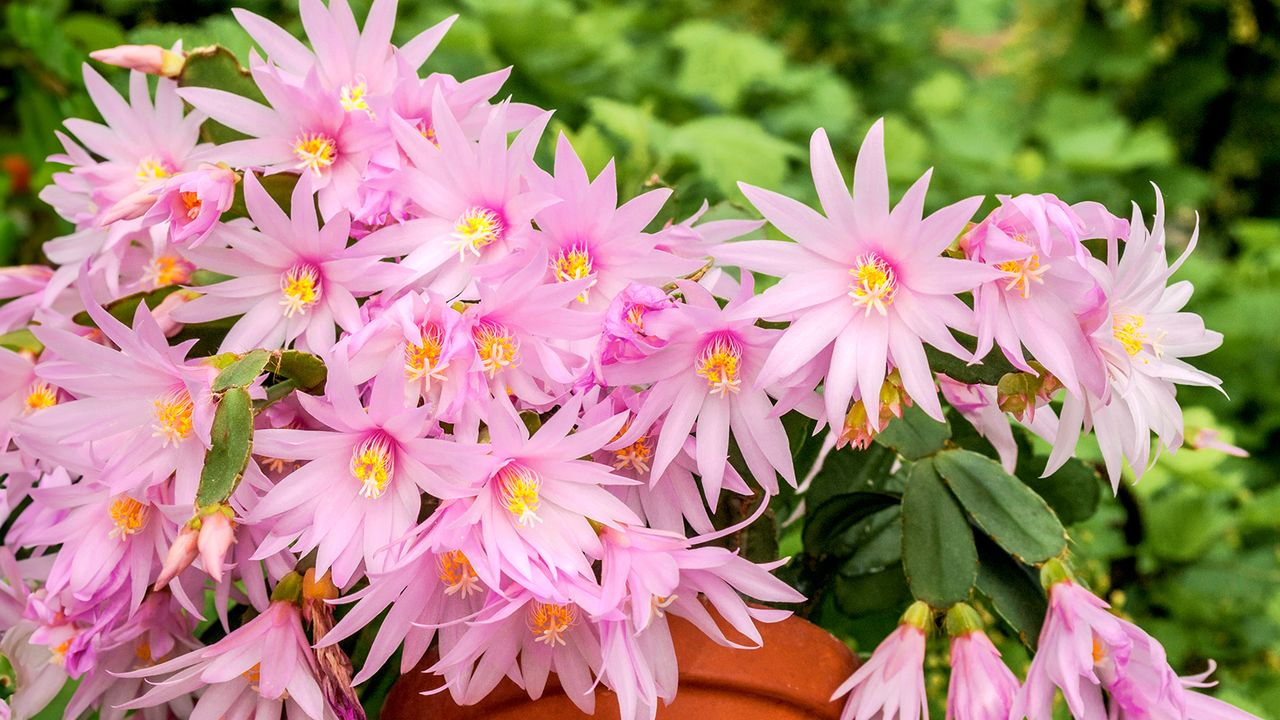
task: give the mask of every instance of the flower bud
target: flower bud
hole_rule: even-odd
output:
[[[177,77],[183,70],[186,58],[185,54],[172,52],[156,45],[121,45],[114,47],[91,52],[90,57],[102,63],[139,71],[145,73],[170,78]]]
[[[153,588],[159,590],[164,587],[175,577],[190,566],[197,556],[197,544],[198,530],[192,528],[190,524],[185,524],[171,545],[166,556],[159,576]]]
[[[227,513],[220,509],[210,513],[203,518],[199,533],[198,546],[205,571],[217,582],[221,582],[225,556],[231,544],[235,542],[234,525]]]

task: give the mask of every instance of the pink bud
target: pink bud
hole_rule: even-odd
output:
[[[217,582],[221,581],[224,561],[228,549],[235,540],[233,524],[226,514],[219,512],[212,512],[204,517],[199,534],[198,546],[205,571]]]
[[[142,216],[155,204],[157,197],[152,188],[144,187],[124,197],[108,208],[99,220],[99,225],[106,226],[122,220],[131,220]]]
[[[163,588],[175,577],[191,565],[197,554],[197,531],[188,526],[184,525],[169,549],[159,576],[154,586],[155,591]]]
[[[145,73],[167,77],[175,77],[180,74],[185,64],[185,56],[180,53],[175,53],[155,45],[122,45],[115,47],[91,52],[90,57],[102,63],[135,70]]]

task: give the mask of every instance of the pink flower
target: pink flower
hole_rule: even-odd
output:
[[[722,310],[708,290],[690,281],[677,282],[686,302],[652,314],[645,321],[646,331],[664,338],[666,343],[643,359],[605,367],[606,380],[613,385],[650,384],[638,414],[619,445],[631,444],[660,418],[665,418],[653,453],[652,474],[660,477],[682,448],[691,430],[697,426],[697,465],[708,501],[714,507],[727,465],[730,428],[754,477],[770,494],[777,493],[776,472],[792,485],[796,484],[786,434],[759,376],[780,331],[755,327],[755,316],[744,316],[744,307],[752,298],[753,280],[747,273],[737,296]]]
[[[970,259],[990,265],[1004,275],[975,289],[974,304],[979,326],[976,356],[983,357],[996,342],[1009,360],[1025,372],[1034,372],[1022,353],[1023,346],[1072,392],[1079,393],[1084,388],[1095,394],[1103,394],[1107,379],[1100,351],[1087,337],[1106,321],[1106,295],[1085,266],[1091,258],[1081,241],[1097,234],[1089,231],[1083,216],[1053,195],[1000,196],[1001,206],[964,236],[961,244]]]
[[[832,695],[832,700],[849,695],[840,720],[864,720],[878,717],[882,720],[916,720],[928,717],[928,705],[925,690],[923,666],[925,650],[925,628],[932,624],[931,610],[924,603],[916,602],[906,611],[899,627],[879,645],[868,660],[844,683]]]
[[[948,611],[947,624],[951,637],[950,658],[951,674],[947,700],[946,720],[1007,720],[1019,684],[1017,678],[1001,660],[1001,655],[981,628],[981,621],[973,609],[962,603]]]
[[[217,582],[221,582],[223,565],[229,548],[236,541],[234,525],[226,512],[216,511],[205,515],[202,519],[197,544],[205,571]]]
[[[923,175],[890,213],[883,145],[883,123],[879,120],[870,130],[858,155],[851,200],[823,130],[816,131],[811,141],[814,182],[826,216],[776,193],[741,183],[742,191],[773,225],[797,242],[752,241],[723,245],[714,253],[718,261],[782,277],[782,281],[742,307],[739,316],[793,319],[759,371],[759,383],[768,385],[794,372],[827,348],[833,349],[825,376],[824,393],[827,421],[838,426],[853,398],[862,398],[874,423],[879,416],[880,392],[889,367],[898,368],[907,395],[933,418],[943,417],[923,347],[923,342],[967,360],[972,356],[952,337],[951,328],[973,333],[973,313],[955,296],[1003,274],[969,261],[938,256],[958,236],[982,199],[975,197],[953,204],[922,220],[924,198],[931,172]]]
[[[24,265],[0,268],[0,301],[4,301],[0,306],[0,333],[6,333],[25,326],[39,309],[46,304],[46,295],[54,276],[54,270],[41,265]]]
[[[332,570],[335,585],[347,586],[363,564],[367,570],[379,571],[391,559],[385,551],[417,522],[423,492],[445,497],[457,492],[437,472],[451,473],[450,468],[466,448],[426,437],[435,431],[429,408],[406,404],[400,359],[393,356],[373,382],[367,403],[361,403],[360,395],[340,361],[331,365],[324,400],[300,394],[299,399],[306,412],[327,428],[323,430],[266,429],[255,432],[255,452],[275,459],[308,461],[273,487],[254,507],[248,522],[265,523],[271,532],[254,555],[260,559],[290,544],[298,555],[317,550],[315,571],[319,576]]]
[[[219,217],[230,208],[234,200],[235,187],[240,178],[227,167],[205,164],[195,170],[179,174],[166,181],[159,189],[154,203],[144,217],[143,223],[168,221],[170,243],[194,247],[200,245],[218,225]]]
[[[1182,310],[1194,290],[1189,282],[1167,283],[1196,245],[1198,226],[1182,256],[1170,266],[1165,254],[1164,209],[1162,196],[1157,193],[1157,208],[1152,229],[1147,231],[1136,203],[1123,256],[1112,243],[1106,264],[1095,260],[1092,265],[1107,296],[1110,321],[1091,337],[1102,349],[1108,372],[1108,395],[1067,393],[1046,473],[1052,473],[1073,454],[1082,429],[1094,429],[1113,487],[1119,484],[1123,460],[1128,461],[1138,479],[1151,463],[1151,433],[1155,434],[1159,447],[1173,451],[1182,444],[1184,428],[1181,409],[1175,400],[1176,384],[1221,388],[1221,380],[1191,366],[1181,358],[1203,355],[1221,345],[1222,334],[1206,329],[1200,316]]]
[[[192,714],[215,713],[229,720],[249,720],[253,718],[279,718],[283,711],[292,717],[299,713],[308,718],[332,718],[317,682],[317,668],[296,606],[286,601],[274,601],[267,610],[214,644],[153,666],[121,674],[125,678],[152,678],[164,676],[145,694],[121,706],[126,709],[139,709],[153,706],[203,688]]]
[[[1186,720],[1261,720],[1257,716],[1244,711],[1216,698],[1201,693],[1198,689],[1216,686],[1216,681],[1211,682],[1207,679],[1215,670],[1217,664],[1210,660],[1209,667],[1205,672],[1195,675],[1179,678],[1185,690],[1186,712]],[[1130,716],[1120,712],[1115,720],[1129,720]]]
[[[311,352],[325,352],[335,343],[335,322],[346,330],[355,330],[362,324],[355,298],[373,293],[405,277],[403,270],[363,251],[360,243],[348,247],[349,217],[343,212],[319,227],[309,181],[304,175],[292,192],[290,218],[277,206],[251,172],[244,178],[246,202],[250,216],[260,231],[250,230],[241,225],[229,226],[220,235],[231,248],[204,247],[186,250],[186,255],[202,268],[230,275],[235,279],[201,287],[202,296],[173,311],[173,317],[180,322],[192,323],[242,315],[223,340],[221,351],[242,352],[256,347],[281,348],[294,341]]]

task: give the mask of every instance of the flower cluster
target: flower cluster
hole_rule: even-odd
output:
[[[266,104],[221,89],[181,86],[183,51],[122,46],[98,57],[131,68],[127,100],[87,65],[84,79],[104,123],[68,119],[55,162],[68,166],[41,195],[76,229],[44,247],[52,266],[8,269],[0,277],[0,332],[23,341],[0,351],[0,467],[5,520],[3,650],[20,676],[10,710],[29,717],[70,677],[80,681],[68,712],[97,708],[99,716],[362,717],[353,690],[398,654],[401,672],[425,661],[458,703],[477,703],[505,677],[538,698],[553,670],[576,705],[591,712],[597,683],[615,692],[623,718],[652,717],[678,690],[668,616],[683,617],[722,645],[759,645],[756,623],[782,620],[802,595],[721,542],[755,519],[782,486],[798,484],[783,415],[809,416],[839,444],[865,445],[909,404],[941,420],[943,398],[1013,461],[1008,413],[1055,444],[1049,471],[1072,455],[1083,429],[1096,434],[1114,483],[1126,459],[1137,475],[1150,463],[1151,434],[1169,450],[1183,441],[1175,384],[1219,384],[1181,359],[1210,351],[1221,339],[1183,308],[1191,286],[1170,282],[1161,209],[1149,231],[1138,213],[1127,223],[1094,204],[1068,205],[1052,196],[1001,197],[998,209],[974,226],[975,197],[923,216],[927,174],[890,209],[880,122],[870,129],[857,160],[851,196],[822,130],[812,137],[813,180],[826,215],[768,190],[742,185],[744,194],[789,241],[765,240],[756,220],[669,221],[665,188],[622,201],[612,162],[592,178],[565,136],[555,138],[550,172],[533,162],[551,113],[499,97],[509,69],[465,80],[422,70],[453,17],[397,47],[391,43],[395,0],[378,0],[361,26],[343,0],[299,4],[309,45],[249,11],[235,15],[259,47],[247,70]],[[1042,651],[1023,690],[971,622],[954,637],[956,718],[1003,718],[1013,706],[1045,719],[1046,687],[1062,686],[1077,717],[1095,717],[1102,687],[1125,708],[1167,703],[1177,717],[1202,717],[1147,635],[1105,614],[1074,583],[1056,583],[1043,645],[1101,641],[1104,655],[1078,667]],[[919,673],[928,609],[918,608],[848,684],[850,717],[907,717],[924,708]],[[994,347],[1035,385],[1024,397],[935,374],[925,347],[976,363]],[[363,665],[354,669],[337,643],[371,627],[373,638]],[[220,144],[200,141],[214,121],[241,136]],[[726,493],[754,499],[724,527]],[[322,367],[324,383],[306,383],[289,362]],[[226,635],[194,632],[212,611]],[[757,295],[753,272],[782,279]],[[1083,242],[1104,241],[1107,258],[1095,259]]]

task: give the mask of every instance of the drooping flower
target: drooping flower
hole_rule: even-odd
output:
[[[958,236],[982,200],[976,197],[955,203],[921,220],[924,198],[931,173],[926,173],[890,212],[883,144],[883,121],[878,121],[869,131],[858,155],[851,199],[824,131],[816,131],[811,142],[814,183],[826,217],[785,196],[741,183],[744,194],[773,225],[797,242],[752,241],[726,244],[713,251],[717,261],[784,278],[742,308],[738,315],[792,320],[760,370],[759,383],[769,384],[789,375],[825,349],[833,348],[825,375],[824,393],[827,421],[838,426],[853,398],[861,398],[871,419],[879,418],[880,390],[890,366],[899,370],[906,394],[931,416],[941,420],[941,409],[924,351],[924,343],[967,360],[972,356],[951,335],[951,329],[974,332],[973,314],[956,295],[1004,274],[973,262],[939,256]]]
[[[228,226],[220,235],[231,247],[218,249],[208,245],[185,251],[200,267],[232,276],[231,280],[199,287],[203,295],[174,310],[173,317],[183,323],[203,322],[241,315],[222,341],[221,351],[242,352],[256,347],[281,348],[293,342],[312,352],[326,352],[335,342],[335,323],[350,332],[362,325],[356,298],[366,296],[406,277],[402,269],[365,252],[360,243],[348,247],[349,217],[343,212],[319,227],[310,182],[304,175],[293,189],[289,216],[283,212],[251,172],[244,177],[245,203],[258,231],[240,225]]]
[[[917,720],[922,717],[928,719],[928,711],[923,668],[927,627],[932,626],[932,611],[923,602],[916,602],[906,611],[897,629],[878,646],[868,660],[832,694],[832,700],[848,695],[840,720],[864,720],[878,717],[882,720]]]
[[[1001,655],[983,631],[981,621],[976,612],[966,604],[960,602],[947,612],[946,625],[951,638],[950,656],[951,674],[947,700],[946,720],[1007,720],[1019,684],[1017,678],[1001,660]]]

